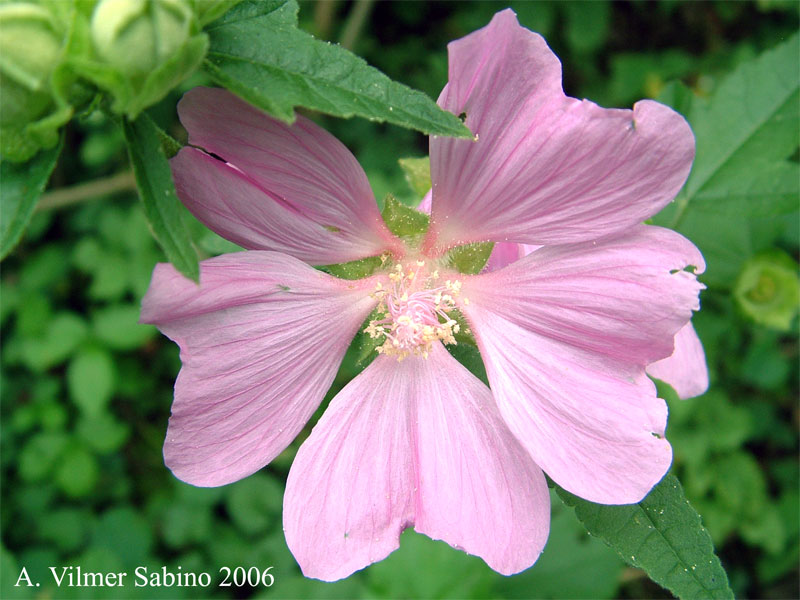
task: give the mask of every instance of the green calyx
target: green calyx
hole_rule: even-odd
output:
[[[775,329],[785,331],[789,330],[800,305],[800,279],[798,279],[798,264],[787,254],[779,250],[769,250],[755,256],[745,263],[735,284],[733,294],[738,306],[745,315],[756,323]]]
[[[54,97],[51,82],[54,71],[60,60],[64,39],[63,24],[44,6],[29,3],[13,2],[0,5],[0,118],[0,151],[4,158],[16,162],[22,162],[32,158],[40,149],[54,147],[59,140],[58,129],[73,115],[69,106],[60,106]]]

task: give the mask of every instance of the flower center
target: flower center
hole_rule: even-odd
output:
[[[428,273],[425,261],[417,261],[404,266],[398,263],[389,275],[391,284],[387,289],[379,282],[371,296],[380,301],[377,308],[378,318],[371,320],[365,331],[374,339],[384,337],[384,343],[376,349],[378,353],[403,359],[412,354],[426,358],[433,343],[440,341],[446,344],[456,344],[455,335],[460,331],[460,324],[447,313],[456,308],[455,298],[460,295],[461,281],[447,280],[441,283],[438,271]]]

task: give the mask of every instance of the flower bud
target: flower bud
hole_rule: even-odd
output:
[[[733,293],[739,307],[745,315],[757,323],[779,330],[788,330],[800,306],[800,281],[798,277],[798,265],[790,256],[779,250],[771,250],[757,255],[746,262],[736,282]]]
[[[192,35],[193,13],[190,6],[182,0],[100,0],[93,13],[91,24],[91,36],[98,56],[129,78],[143,77],[176,53]]]
[[[57,26],[49,12],[41,6],[21,3],[0,4],[0,86],[3,92],[0,98],[0,126],[21,125],[32,121],[43,115],[52,104],[49,81],[61,50],[62,36],[57,33]]]

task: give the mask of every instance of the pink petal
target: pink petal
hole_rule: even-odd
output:
[[[195,216],[216,232],[246,248],[282,251],[312,264],[328,264],[349,261],[400,249],[398,243],[383,223],[365,174],[352,154],[334,137],[307,119],[300,117],[290,126],[269,117],[225,90],[198,87],[187,93],[178,105],[180,118],[189,133],[189,143],[221,157],[220,161],[197,149],[187,146],[170,162],[180,198]]]
[[[543,247],[503,269],[468,279],[464,284],[464,293],[469,300],[492,308],[501,317],[539,334],[594,352],[642,366],[670,355],[673,350],[673,336],[690,320],[693,310],[699,309],[698,293],[704,287],[686,267],[693,265],[699,274],[705,268],[702,256],[693,244],[676,232],[658,227],[639,225],[622,235],[595,242]]]
[[[512,263],[529,254],[539,248],[540,246],[507,242],[497,242],[495,245],[483,271],[493,271],[504,267]]]
[[[667,414],[665,402],[655,397],[655,388],[644,374],[644,365],[671,352],[673,335],[690,319],[692,310],[698,308],[697,295],[702,286],[683,268],[693,263],[701,272],[704,265],[697,249],[677,233],[656,227],[637,226],[624,235],[590,243],[544,247],[501,270],[466,278],[461,293],[470,303],[460,305],[472,327],[485,362],[494,397],[506,422],[540,467],[564,488],[588,500],[609,504],[638,502],[663,475],[671,463],[671,448],[663,437]]]
[[[690,321],[676,334],[674,341],[675,347],[673,354],[669,357],[653,363],[646,368],[648,374],[667,383],[673,387],[680,398],[685,399],[701,395],[707,391],[709,384],[708,370],[702,344]]]
[[[518,260],[541,246],[503,242],[498,242],[495,245],[483,271],[491,271],[499,269]],[[416,209],[429,215],[431,211],[432,195],[432,191],[428,191]]]
[[[382,558],[398,547],[400,533],[408,526],[483,558],[494,569],[507,575],[525,569],[535,562],[545,543],[549,527],[549,497],[543,476],[502,422],[487,388],[437,344],[426,359],[411,357],[401,362],[381,355],[336,396],[296,456],[289,475],[284,504],[284,528],[288,544],[306,576],[335,581]]]
[[[541,36],[520,27],[513,12],[507,9],[495,15],[489,26],[449,44],[450,69],[448,82],[439,99],[440,106],[456,114],[466,113],[466,123],[477,136],[477,141],[432,137],[430,147],[433,190],[432,226],[424,248],[434,254],[454,245],[478,241],[505,241],[532,244],[558,244],[591,240],[620,231],[653,215],[676,196],[688,175],[694,155],[694,136],[685,120],[669,108],[647,99],[636,104],[633,110],[606,110],[589,101],[565,97],[561,87],[561,65]]]
[[[175,396],[164,448],[166,464],[178,478],[197,486],[217,486],[241,479],[266,465],[292,441],[317,408],[331,384],[350,341],[376,302],[369,297],[374,280],[351,281],[339,280],[314,269],[293,258],[276,253],[255,251],[225,255],[201,262],[200,286],[182,277],[171,265],[158,264],[149,289],[142,303],[142,322],[153,323],[180,346],[183,365],[175,386]]]

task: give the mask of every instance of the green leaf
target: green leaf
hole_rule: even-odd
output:
[[[195,10],[198,21],[201,27],[213,22],[224,14],[243,0],[195,0]]]
[[[591,534],[601,538],[619,553],[626,562],[645,571],[652,580],[661,585],[680,598],[734,598],[726,575],[714,550],[712,541],[698,514],[687,501],[677,478],[668,474],[640,504],[613,506],[595,504],[581,499],[556,486],[557,493],[568,506],[574,507],[577,516]]]
[[[752,60],[744,63],[722,81],[708,102],[692,96],[678,86],[670,86],[659,99],[671,104],[686,115],[696,137],[696,157],[691,174],[682,193],[675,202],[654,219],[657,224],[677,227],[687,211],[713,212],[743,217],[780,215],[797,210],[800,175],[797,163],[788,161],[800,143],[800,64],[800,36],[795,35],[784,43]]]
[[[589,535],[571,510],[558,501],[555,492],[551,491],[552,516],[547,544],[534,567],[512,577],[498,577],[493,598],[531,598],[531,590],[535,590],[536,598],[572,599],[581,600],[619,597],[617,593],[624,564],[615,553],[598,539]]]
[[[382,213],[382,217],[390,231],[399,237],[415,239],[421,237],[427,229],[429,224],[429,216],[426,214],[405,205],[396,200],[393,196],[389,195],[384,199],[384,207]]]
[[[26,366],[35,372],[40,372],[60,363],[70,356],[86,336],[86,325],[82,318],[76,314],[69,312],[60,312],[48,321],[43,335],[24,339],[22,347],[22,359]]]
[[[266,531],[271,523],[275,522],[280,517],[283,494],[283,488],[274,478],[262,473],[257,473],[230,486],[228,495],[226,499],[226,508],[236,526],[243,532],[250,535],[261,533]]]
[[[138,324],[139,310],[137,305],[129,305],[116,305],[108,306],[98,310],[92,317],[92,328],[95,335],[110,348],[117,350],[131,350],[137,348],[156,335],[154,326]]]
[[[86,496],[92,491],[99,477],[99,466],[94,456],[85,449],[79,446],[72,446],[65,451],[55,473],[55,482],[68,496],[76,498]]]
[[[186,276],[196,281],[199,281],[199,268],[196,253],[191,243],[191,237],[183,221],[182,208],[177,197],[169,165],[162,148],[162,138],[157,127],[147,115],[143,115],[134,122],[125,120],[123,125],[139,193],[143,203],[144,211],[156,239],[175,268]]]
[[[294,107],[301,106],[340,117],[360,116],[374,121],[387,122],[431,134],[470,137],[470,132],[456,116],[441,109],[426,95],[393,81],[358,57],[342,47],[321,41],[297,29],[297,3],[293,0],[243,1],[206,29],[210,39],[210,47],[205,64],[206,69],[217,82],[252,104],[287,122],[294,122]]]
[[[430,161],[429,157],[424,157],[420,158],[404,158],[397,160],[404,173],[407,182],[416,195],[423,198],[431,188]]]
[[[15,164],[5,160],[0,161],[0,260],[4,259],[19,241],[32,216],[35,207],[55,167],[61,148],[61,143],[55,147],[41,152],[25,164]]]
[[[86,349],[77,354],[71,361],[67,369],[67,384],[71,398],[84,414],[90,417],[96,416],[102,413],[110,400],[114,389],[115,381],[115,373],[114,364],[109,354],[105,351],[97,349]]]

